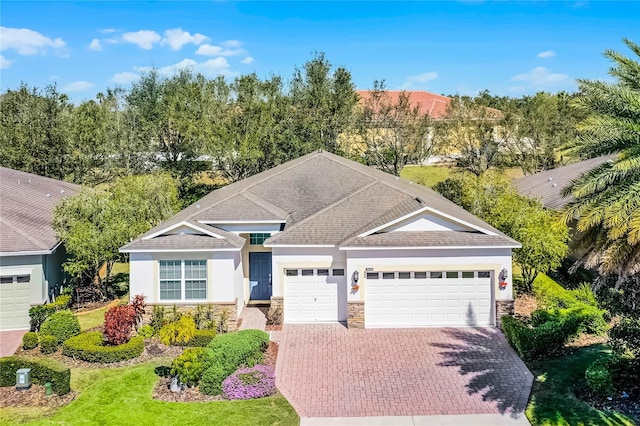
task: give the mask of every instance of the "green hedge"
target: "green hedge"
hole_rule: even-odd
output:
[[[107,363],[112,363],[131,359],[140,356],[144,349],[144,340],[142,336],[135,336],[128,342],[122,345],[112,346],[104,345],[102,333],[96,331],[92,332],[87,332],[71,338],[64,342],[62,353],[67,356],[90,362]]]
[[[549,320],[537,326],[533,326],[525,321],[515,317],[506,316],[502,318],[502,326],[506,339],[523,360],[531,360],[551,355],[562,349],[567,342],[579,332],[581,326],[582,320],[576,313],[570,313],[565,316]]]
[[[266,332],[259,330],[245,330],[216,336],[207,347],[207,365],[200,383],[200,389],[202,393],[210,395],[220,394],[222,383],[226,377],[235,372],[241,366],[251,367],[264,361],[264,353],[269,343],[269,336]]]
[[[597,301],[591,289],[587,284],[583,284],[577,288],[572,290],[566,289],[545,274],[539,273],[533,283],[534,294],[540,308],[545,309],[570,308],[579,305],[584,305],[598,307]]]
[[[46,354],[51,354],[57,351],[58,346],[58,342],[55,336],[45,335],[40,338],[40,349],[41,353]]]
[[[194,335],[184,346],[191,347],[207,347],[211,341],[215,338],[217,334],[215,330],[195,330]]]
[[[16,383],[16,371],[21,368],[31,368],[31,382],[38,384],[52,383],[52,390],[59,395],[63,395],[70,392],[70,380],[71,374],[70,369],[55,361],[48,359],[39,359],[23,357],[10,357],[0,358],[0,387],[14,386]]]
[[[56,302],[43,305],[32,306],[29,311],[31,331],[39,331],[40,327],[49,316],[58,311],[69,308],[71,304],[71,295],[61,295],[57,297]]]
[[[22,343],[23,349],[28,350],[33,349],[37,347],[39,343],[39,341],[37,333],[33,332],[28,332],[23,335]]]
[[[60,344],[69,338],[80,334],[81,330],[78,318],[69,310],[61,310],[54,313],[46,319],[40,328],[40,336],[53,336],[57,339],[57,343]]]

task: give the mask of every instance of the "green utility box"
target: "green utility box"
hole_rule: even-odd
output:
[[[16,390],[26,390],[30,388],[31,384],[31,374],[30,376],[31,368],[23,368],[16,371]]]

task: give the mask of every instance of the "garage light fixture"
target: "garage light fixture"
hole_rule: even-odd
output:
[[[356,271],[354,271],[353,276],[353,280],[357,285],[359,278],[359,273],[356,269]]]

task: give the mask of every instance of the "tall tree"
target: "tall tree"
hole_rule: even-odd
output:
[[[386,172],[399,176],[401,170],[407,163],[419,163],[430,155],[434,148],[434,143],[431,138],[432,124],[427,114],[421,113],[418,105],[412,105],[408,93],[401,93],[396,100],[392,99],[385,88],[384,81],[375,81],[373,89],[360,111],[355,132],[346,134],[343,138],[349,154],[357,160],[376,167]]]
[[[608,154],[617,154],[614,159],[586,173],[571,183],[565,192],[576,197],[567,207],[563,216],[566,222],[577,220],[577,229],[583,233],[582,241],[589,250],[581,262],[590,267],[597,267],[602,274],[615,274],[618,284],[632,275],[640,272],[640,61],[640,46],[629,39],[623,39],[634,56],[628,57],[609,49],[603,54],[614,63],[608,74],[617,79],[615,83],[593,80],[577,80],[581,94],[576,105],[590,115],[579,126],[580,136],[571,147],[572,152],[587,158]]]

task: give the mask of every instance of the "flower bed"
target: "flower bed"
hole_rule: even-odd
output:
[[[228,399],[233,400],[242,400],[260,398],[274,394],[276,390],[274,369],[270,366],[261,365],[257,365],[249,368],[240,369],[225,379],[222,386],[223,396]]]

